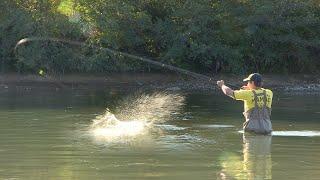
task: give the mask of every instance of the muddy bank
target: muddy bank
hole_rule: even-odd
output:
[[[195,91],[204,92],[217,91],[219,90],[215,84],[216,81],[221,79],[225,80],[226,84],[229,85],[235,89],[240,87],[243,85],[242,80],[246,76],[234,75],[219,75],[214,77],[212,81],[209,82],[191,78],[175,74],[137,73],[118,73],[116,74],[92,75],[74,74],[62,76],[47,76],[30,75],[8,74],[4,74],[0,75],[0,88],[5,89],[13,86],[24,87],[40,87],[60,89],[67,88],[76,88],[74,89],[83,88],[96,88],[115,87],[133,89],[131,88],[140,89],[154,89],[176,91],[182,90],[183,91]],[[264,81],[264,87],[270,88],[274,90],[291,93],[313,93],[320,94],[320,77],[312,75],[263,75]]]

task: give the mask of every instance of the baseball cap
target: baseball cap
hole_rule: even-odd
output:
[[[255,82],[256,86],[257,85],[261,84],[262,80],[262,76],[258,73],[252,73],[254,74],[250,74],[247,78],[243,79],[244,82],[251,81]]]

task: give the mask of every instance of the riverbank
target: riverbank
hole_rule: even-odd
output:
[[[8,88],[11,86],[30,86],[54,88],[58,89],[65,88],[101,88],[113,86],[114,87],[121,87],[156,90],[183,91],[197,91],[202,92],[217,91],[218,89],[215,84],[216,80],[225,79],[226,84],[235,88],[243,86],[242,79],[246,76],[236,75],[216,75],[211,82],[205,82],[198,79],[194,79],[176,74],[145,73],[122,73],[98,75],[82,74],[73,74],[56,77],[52,76],[24,75],[15,74],[11,73],[12,74],[4,74],[0,75],[0,88]],[[264,87],[270,88],[276,90],[291,93],[320,93],[320,76],[308,75],[263,75],[264,79]]]

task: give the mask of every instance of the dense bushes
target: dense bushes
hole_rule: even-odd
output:
[[[39,2],[35,1],[28,1],[18,0],[14,1],[10,0],[5,0],[0,2],[1,9],[0,24],[0,55],[2,71],[17,70],[22,70],[26,71],[33,70],[38,70],[39,67],[47,65],[40,62],[44,61],[48,64],[46,60],[50,59],[53,61],[64,61],[70,54],[65,51],[59,51],[56,44],[52,45],[48,43],[33,43],[27,46],[28,48],[19,49],[20,54],[23,58],[17,59],[14,54],[13,51],[16,44],[20,39],[31,36],[60,37],[77,38],[82,36],[77,24],[69,23],[68,18],[58,13],[54,10],[55,6],[51,3],[44,1]],[[47,52],[59,52],[51,56],[47,56]],[[62,65],[63,67],[63,63],[55,62],[56,67]],[[64,56],[60,56],[63,52]],[[53,58],[57,56],[61,58]]]
[[[300,1],[296,0],[259,0],[255,1],[241,0],[222,1],[214,0],[178,0],[174,1],[162,0],[72,0],[41,2],[34,1],[28,3],[20,0],[13,1],[6,0],[0,4],[5,10],[1,12],[0,21],[0,49],[1,66],[3,70],[5,65],[17,70],[17,67],[30,70],[42,67],[54,72],[93,72],[116,71],[132,71],[143,70],[146,66],[140,63],[122,58],[109,55],[104,52],[88,48],[77,48],[66,45],[54,43],[47,43],[33,44],[21,50],[24,58],[22,64],[13,59],[12,49],[17,40],[27,36],[51,36],[86,41],[90,43],[156,59],[174,65],[203,73],[217,73],[220,69],[224,72],[243,73],[252,71],[286,73],[299,73],[304,72],[319,73],[320,63],[320,9],[319,2],[315,0]]]

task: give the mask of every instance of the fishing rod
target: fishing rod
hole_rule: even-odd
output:
[[[29,38],[24,38],[18,41],[14,49],[14,53],[17,58],[19,58],[19,56],[17,56],[18,52],[18,47],[27,43],[30,42],[38,41],[43,42],[57,42],[64,43],[77,46],[89,47],[99,49],[101,49],[111,54],[122,56],[123,56],[144,62],[164,68],[169,70],[174,71],[190,76],[194,78],[200,79],[211,82],[214,80],[213,77],[197,73],[184,69],[170,65],[153,60],[149,58],[142,57],[119,51],[104,47],[93,45],[89,45],[84,42],[62,39],[58,38],[46,37],[27,37]],[[233,85],[229,86],[235,87],[237,87]]]

